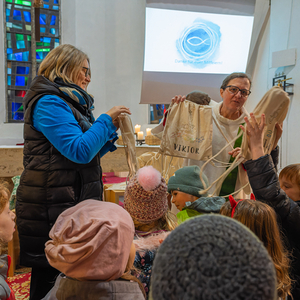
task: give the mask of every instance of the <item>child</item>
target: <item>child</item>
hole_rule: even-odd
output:
[[[295,202],[300,201],[300,164],[298,163],[299,164],[294,164],[286,166],[280,173],[279,176],[280,187],[284,190],[287,196]]]
[[[248,199],[236,201],[230,196],[230,200],[223,205],[220,211],[220,214],[233,218],[245,225],[262,241],[274,263],[277,276],[277,292],[279,297],[285,300],[287,295],[291,295],[290,291],[291,289],[291,280],[289,276],[289,264],[290,264],[287,253],[282,243],[276,218],[276,214],[272,208],[266,204],[259,201],[248,200]]]
[[[263,144],[263,138],[265,122],[265,114],[262,115],[260,124],[258,124],[253,114],[250,114],[251,124],[246,117],[247,132],[244,127],[241,127],[247,134],[249,138],[249,145],[252,155],[252,160],[247,161],[244,165],[246,169],[251,187],[256,198],[270,206],[275,210],[284,241],[290,254],[291,264],[291,270],[290,275],[294,282],[291,293],[294,299],[300,299],[300,216],[300,201],[292,201],[297,200],[297,196],[294,197],[294,193],[290,194],[294,199],[290,199],[288,195],[284,190],[280,188],[280,183],[283,187],[285,181],[294,187],[299,177],[299,172],[291,166],[288,166],[288,172],[285,170],[281,176],[281,182],[279,183],[278,177],[272,160],[270,155],[264,155]],[[290,296],[288,299],[292,299]]]
[[[2,243],[6,243],[12,240],[15,229],[15,215],[9,208],[9,202],[10,192],[2,182],[0,185],[0,240]],[[6,282],[11,261],[10,257],[6,255],[1,255],[0,258],[0,299],[14,300],[15,298],[14,294],[10,286]]]
[[[140,300],[144,299],[143,292],[143,287],[134,276],[129,275],[135,255],[135,250],[133,242],[134,232],[134,225],[130,216],[122,207],[113,203],[105,202],[100,202],[96,200],[86,200],[66,210],[60,215],[49,233],[51,240],[46,243],[45,252],[50,265],[62,272],[58,277],[54,286],[45,297],[44,300],[65,299],[105,299],[128,300],[135,299]]]
[[[210,214],[196,217],[181,224],[167,237],[160,247],[154,262],[151,287],[151,299],[158,300],[168,299],[173,300],[223,299],[230,300],[274,300],[276,293],[276,276],[273,263],[261,241],[246,227],[235,220],[217,214]]]
[[[148,294],[153,261],[157,250],[160,245],[161,240],[164,240],[167,234],[177,226],[176,217],[168,210],[167,193],[167,186],[164,179],[159,172],[151,166],[146,166],[138,170],[137,174],[129,181],[124,194],[124,206],[131,216],[135,226],[135,236],[136,238],[134,242],[137,250],[134,265],[136,269],[135,275],[144,285],[146,293]]]
[[[204,190],[204,187],[200,179],[200,170],[199,166],[193,165],[195,166],[187,166],[180,169],[175,172],[174,176],[171,177],[168,182],[168,191],[172,196],[172,201],[180,212],[177,215],[178,222],[181,223],[187,219],[203,213],[218,213],[220,209],[225,202],[225,198],[221,197],[210,197],[206,194],[201,196],[198,192]],[[206,186],[210,186],[209,185],[207,177],[203,173],[203,178]]]

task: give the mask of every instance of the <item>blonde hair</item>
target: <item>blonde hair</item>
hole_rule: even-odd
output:
[[[233,218],[237,220],[249,228],[263,243],[273,261],[276,270],[277,278],[277,290],[278,296],[284,299],[287,295],[291,295],[291,287],[292,281],[290,277],[289,277],[290,261],[288,257],[288,253],[283,244],[281,239],[275,211],[268,205],[262,202],[245,199],[245,200],[239,202],[236,207]],[[220,214],[230,217],[232,210],[230,202],[228,201],[221,207]]]
[[[2,213],[9,200],[11,193],[11,191],[9,189],[7,184],[3,182],[0,182],[0,214]]]
[[[78,75],[81,70],[83,62],[87,60],[89,64],[89,58],[85,53],[73,46],[69,44],[63,44],[51,50],[41,64],[38,71],[38,75],[42,75],[54,83],[55,78],[60,77],[64,82],[69,83],[74,83]],[[89,76],[91,76],[91,72],[89,68]]]
[[[282,170],[279,175],[279,179],[283,179],[284,178],[291,182],[291,183],[295,182],[299,187],[300,189],[300,165],[299,163],[297,164],[293,164],[289,165],[282,169]]]
[[[157,220],[147,224],[139,222],[133,218],[134,223],[135,227],[136,230],[140,230],[146,232],[150,232],[154,230],[161,230],[170,231],[174,230],[177,226],[178,225],[176,216],[170,211],[168,210],[161,218]]]

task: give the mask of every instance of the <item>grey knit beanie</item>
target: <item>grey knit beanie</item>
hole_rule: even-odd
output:
[[[172,190],[175,190],[199,197],[200,197],[199,191],[205,190],[204,189],[204,187],[200,179],[200,170],[199,166],[195,165],[191,165],[193,166],[187,166],[177,170],[173,176],[169,178],[168,185],[168,191],[170,194]],[[209,183],[207,178],[205,174],[202,175],[203,179],[207,188],[209,185]],[[202,195],[203,196],[207,196],[207,193]]]
[[[151,280],[151,292],[154,300],[161,300],[165,299],[172,300],[218,300],[222,299],[231,300],[271,300],[276,299],[276,275],[273,262],[264,246],[256,236],[245,226],[233,219],[219,215],[210,214],[193,218],[181,224],[167,237],[158,250],[154,262]]]

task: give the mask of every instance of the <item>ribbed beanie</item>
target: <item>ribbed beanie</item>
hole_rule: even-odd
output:
[[[185,299],[192,300],[204,299],[209,300],[271,300],[276,299],[276,275],[273,262],[261,241],[245,226],[235,220],[221,215],[210,214],[193,218],[183,223],[170,233],[158,250],[154,262],[151,280],[151,291],[154,300],[181,300]]]
[[[120,278],[124,273],[127,264],[134,235],[134,225],[131,217],[122,207],[114,203],[89,199],[69,208],[59,215],[49,234],[51,239],[45,245],[45,252],[50,265],[63,273],[67,276],[81,280],[95,280],[108,281]]]
[[[140,169],[139,169],[136,175],[132,177],[126,187],[124,195],[124,206],[134,220],[136,220],[141,223],[147,224],[159,219],[166,213],[168,209],[167,194],[167,186],[164,179],[161,175],[160,172],[151,166],[146,166]]]
[[[187,166],[177,170],[172,177],[171,176],[168,182],[168,191],[170,194],[172,190],[175,190],[199,197],[200,197],[199,191],[205,190],[204,189],[204,187],[200,179],[200,170],[199,166],[193,165],[191,166]],[[202,175],[202,176],[207,188],[209,185],[209,183],[207,178],[205,174]],[[207,193],[202,195],[203,196],[207,196]]]

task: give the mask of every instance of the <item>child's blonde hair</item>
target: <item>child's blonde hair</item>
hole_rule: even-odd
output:
[[[0,182],[0,214],[2,213],[6,205],[9,200],[11,192],[8,187],[8,184],[4,182]]]
[[[277,288],[278,296],[284,299],[287,295],[291,295],[291,287],[292,281],[289,276],[290,261],[288,257],[288,253],[283,244],[281,239],[275,212],[270,206],[262,202],[245,199],[237,203],[233,217],[235,219],[243,224],[256,234],[258,238],[262,241],[273,261],[276,270],[277,278]],[[219,214],[231,217],[232,209],[230,202],[228,200],[222,207]]]
[[[176,216],[170,211],[168,210],[161,218],[157,220],[147,224],[139,222],[133,218],[135,229],[140,230],[146,231],[161,230],[170,231],[174,230],[177,226],[178,225]]]
[[[280,180],[284,178],[290,181],[291,182],[295,182],[299,187],[300,189],[300,165],[299,163],[297,164],[293,164],[289,165],[282,169],[282,170],[279,175],[279,178]]]

